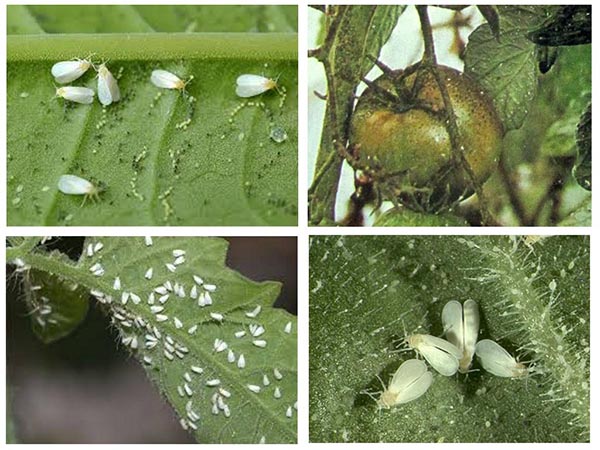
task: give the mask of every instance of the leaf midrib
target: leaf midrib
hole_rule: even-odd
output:
[[[104,58],[114,60],[172,60],[180,58],[202,59],[221,58],[284,60],[297,60],[297,33],[152,33],[64,34],[42,35],[7,35],[7,62],[26,61],[54,61],[72,58],[76,55],[84,55],[92,51]]]

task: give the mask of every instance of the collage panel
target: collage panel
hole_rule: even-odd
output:
[[[308,7],[308,178],[309,225],[317,226],[591,226],[591,5],[502,5],[498,6],[358,5],[317,5]]]
[[[170,443],[288,444],[297,442],[297,237],[54,237],[50,238],[10,237],[7,241],[7,441],[11,443],[61,444],[72,443]]]
[[[7,10],[7,222],[9,226],[154,226],[171,225],[194,226],[293,226],[297,224],[297,144],[298,140],[297,5],[115,5],[8,5]]]
[[[590,442],[590,238],[586,236],[388,236],[311,236],[310,241],[310,269],[309,332],[310,358],[309,403],[309,438],[312,443],[477,442]]]

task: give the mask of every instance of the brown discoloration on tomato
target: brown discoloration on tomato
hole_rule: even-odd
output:
[[[359,145],[361,162],[375,168],[380,168],[388,173],[407,171],[406,181],[416,187],[429,187],[434,191],[450,186],[451,196],[456,198],[468,188],[470,184],[467,174],[456,164],[452,165],[452,150],[448,133],[444,121],[444,104],[437,84],[430,72],[414,71],[406,76],[399,70],[392,79],[385,75],[375,80],[375,84],[398,96],[398,102],[392,102],[374,89],[369,87],[360,98],[351,122],[351,145]],[[477,84],[466,75],[451,68],[439,65],[438,70],[442,72],[454,110],[462,144],[466,151],[466,157],[479,183],[484,182],[494,169],[499,156],[503,130],[502,124],[490,100]],[[410,97],[418,73],[421,88]],[[439,176],[445,167],[452,168],[446,176]]]

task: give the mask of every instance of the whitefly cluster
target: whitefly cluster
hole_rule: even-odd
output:
[[[478,340],[480,320],[478,305],[474,300],[466,300],[463,305],[457,301],[450,301],[443,308],[442,317],[445,339],[426,334],[412,334],[405,339],[405,344],[423,358],[427,363],[443,376],[453,376],[456,372],[469,373],[472,364],[473,356],[476,355],[482,367],[488,372],[500,377],[517,378],[526,376],[530,369],[518,361],[496,342],[488,339]],[[423,360],[411,359],[403,363],[397,370],[377,401],[379,408],[388,408],[417,399],[425,393],[433,382],[433,377]]]
[[[166,362],[176,361],[184,365],[180,382],[174,387],[181,398],[186,399],[185,416],[180,419],[181,426],[186,430],[197,430],[202,420],[200,412],[201,407],[208,407],[212,414],[228,419],[239,413],[232,407],[230,399],[241,393],[235,391],[238,386],[227,386],[226,375],[218,372],[218,367],[205,367],[191,356],[185,341],[202,332],[200,326],[211,322],[220,325],[227,321],[227,313],[219,309],[218,294],[220,288],[199,273],[179,275],[180,268],[186,264],[187,253],[185,249],[173,249],[171,257],[159,267],[140,268],[140,278],[151,282],[158,273],[163,281],[144,291],[129,289],[126,281],[117,276],[111,280],[112,292],[91,291],[98,301],[108,306],[113,322],[120,327],[122,343],[141,358],[145,365],[158,369]],[[244,312],[250,321],[248,325],[240,324],[239,329],[232,333],[231,339],[215,338],[210,348],[205,350],[222,359],[222,364],[238,371],[245,371],[252,356],[237,350],[239,342],[249,342],[259,350],[268,347],[267,330],[259,321],[262,306],[258,305]],[[297,400],[286,395],[280,383],[286,372],[274,367],[270,372],[252,370],[246,388],[252,395],[269,396],[281,402],[280,413],[285,420],[293,418],[297,409]],[[107,277],[107,271],[98,255],[104,247],[101,242],[87,245],[85,253],[90,260],[89,270],[93,276]],[[194,302],[206,315],[179,317],[169,311],[181,301]],[[148,308],[149,314],[143,317],[124,307],[130,302]],[[292,322],[288,322],[272,332],[292,334]],[[149,248],[155,244],[152,237],[146,237],[143,244]],[[165,324],[173,325],[176,331],[171,334]],[[206,389],[211,390],[208,394],[198,392]],[[263,435],[260,440],[263,444],[267,440]]]

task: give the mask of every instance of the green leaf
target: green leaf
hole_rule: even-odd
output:
[[[356,5],[338,10],[343,16],[336,34],[330,59],[335,77],[349,83],[355,90],[362,77],[367,74],[374,64],[370,57],[378,57],[382,46],[387,42],[400,16],[405,9],[406,5]]]
[[[285,33],[238,33],[241,18],[228,6],[218,15],[216,7],[135,7],[115,6],[93,7],[94,14],[84,14],[87,7],[9,7],[9,30],[30,34],[8,36],[7,135],[8,161],[8,224],[17,225],[295,225],[297,221],[297,35],[288,31],[296,25],[287,7],[240,8],[240,14],[247,11],[241,30],[275,29]],[[55,88],[50,69],[55,62],[92,54],[94,61],[109,60],[108,67],[119,78],[122,100],[103,109],[97,101],[93,105],[68,104],[53,98]],[[98,203],[88,202],[81,208],[82,199],[58,192],[57,179],[68,172],[107,186]],[[281,94],[271,91],[249,100],[235,96],[235,79],[245,72],[278,78]],[[152,70],[159,68],[171,71],[183,79],[194,78],[186,87],[187,95],[157,88],[148,81]],[[91,70],[72,84],[95,88],[95,74]],[[227,30],[223,33],[176,33],[194,22],[196,31]],[[32,25],[33,20],[39,29],[70,34],[39,34]],[[71,34],[89,30],[99,34]]]
[[[574,45],[587,44],[591,43],[592,16],[591,5],[564,5],[559,7],[555,14],[537,29],[530,32],[528,37],[535,43],[541,45],[551,46]]]
[[[499,42],[488,24],[481,25],[470,35],[465,54],[465,72],[474,77],[491,96],[506,130],[517,129],[522,125],[535,94],[537,83],[537,64],[535,56],[535,46],[526,36],[528,30],[544,21],[549,15],[550,8],[545,6],[499,6],[500,24]]]
[[[315,442],[580,442],[589,440],[589,361],[590,279],[589,238],[584,236],[529,237],[499,236],[321,236],[310,239],[310,441]],[[382,390],[378,376],[386,383],[402,361],[414,357],[397,351],[406,336],[415,332],[442,336],[441,315],[442,307],[450,300],[464,301],[470,298],[478,302],[482,317],[480,338],[492,338],[523,361],[534,361],[536,372],[527,379],[513,380],[496,377],[482,370],[476,361],[469,376],[443,377],[435,371],[433,385],[422,397],[389,410],[378,411],[375,402],[363,392]]]
[[[237,5],[233,6],[211,5],[170,5],[166,7],[162,5],[29,5],[9,5],[7,9],[8,34],[30,34],[39,32],[56,33],[115,33],[152,31],[169,32],[297,32],[297,6],[265,5]]]
[[[183,425],[201,443],[256,443],[263,440],[268,443],[296,443],[297,357],[297,319],[285,311],[272,306],[281,286],[277,282],[254,283],[225,266],[227,243],[221,238],[154,238],[152,245],[147,245],[144,238],[86,238],[83,254],[77,264],[68,264],[54,255],[37,252],[23,254],[16,248],[7,249],[7,260],[19,259],[36,270],[54,273],[89,290],[103,305],[120,334],[121,342],[143,365],[149,376],[179,415]],[[230,412],[230,417],[225,417],[223,409],[213,413],[214,395],[221,392]],[[253,337],[249,327],[261,325],[265,333]],[[216,352],[215,339],[222,339],[229,348]],[[104,246],[90,255],[87,250],[90,243],[95,250],[97,241]],[[247,385],[255,385],[261,388],[259,393],[252,392]],[[219,387],[207,386],[214,379],[220,379]],[[244,354],[245,366],[239,369],[240,356]],[[164,298],[156,291],[165,289],[169,298]],[[208,292],[213,303],[208,305],[204,296]],[[245,330],[245,335],[237,338],[234,333]],[[233,351],[234,361],[229,363],[229,350]],[[255,341],[266,341],[266,346],[261,348]],[[262,310],[251,318],[258,305]],[[198,298],[191,298],[195,289]],[[204,306],[198,304],[202,295]],[[164,307],[160,311],[151,307]]]
[[[26,301],[30,310],[30,317],[33,331],[41,341],[48,344],[58,340],[74,331],[86,317],[89,305],[88,298],[88,292],[77,284],[60,278],[49,273],[32,269],[23,273],[23,286]]]
[[[447,214],[443,215],[433,214],[425,214],[412,211],[403,208],[399,210],[395,209],[391,209],[383,214],[375,221],[374,226],[461,226],[468,226],[469,224],[463,219],[457,216]]]
[[[582,188],[578,188],[586,194],[576,207],[571,210],[557,226],[565,226],[583,227],[581,226],[589,227],[592,220],[592,197],[590,192],[586,191]]]

